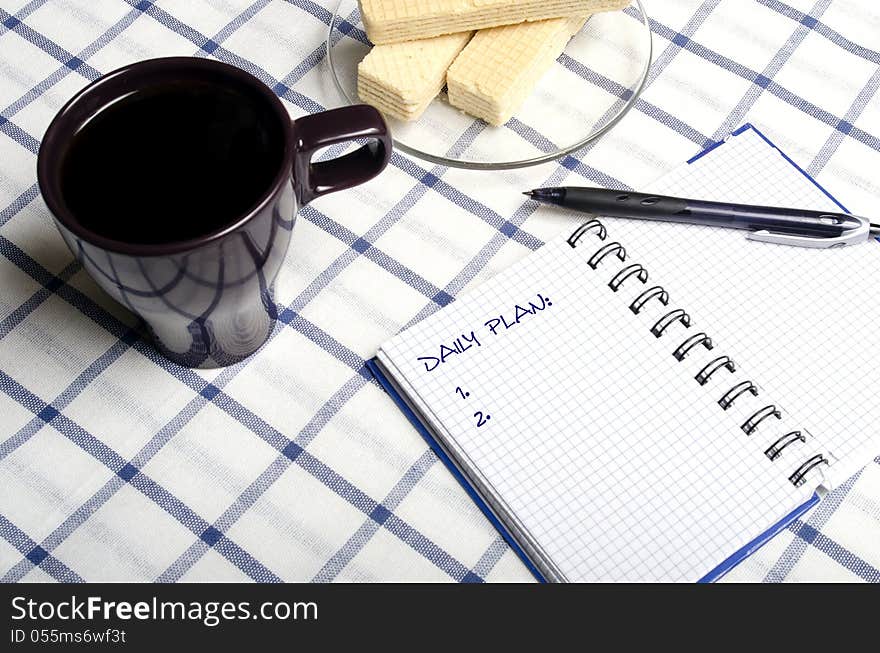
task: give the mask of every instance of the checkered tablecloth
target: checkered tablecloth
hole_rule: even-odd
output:
[[[880,6],[869,0],[645,0],[652,22],[655,60],[647,89],[633,111],[600,143],[560,162],[503,174],[449,169],[397,154],[383,176],[354,190],[320,199],[301,212],[276,293],[281,319],[268,345],[246,362],[222,370],[194,371],[165,362],[140,336],[137,321],[103,294],[74,260],[54,227],[36,186],[35,161],[40,139],[52,116],[71,95],[97,76],[135,60],[168,55],[211,56],[251,71],[282,96],[293,117],[340,104],[327,71],[325,45],[332,0],[0,0],[0,576],[4,581],[407,580],[503,581],[529,579],[526,570],[365,370],[364,363],[387,337],[513,262],[575,221],[524,202],[518,191],[549,183],[640,186],[750,120],[856,213],[877,214],[880,161]],[[880,580],[880,468],[876,460],[731,574],[737,580]]]

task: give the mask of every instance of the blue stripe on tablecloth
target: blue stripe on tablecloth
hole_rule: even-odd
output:
[[[679,33],[686,38],[692,37],[720,3],[722,0],[703,0],[700,6],[694,13]],[[675,41],[670,41],[660,54],[656,56],[649,72],[646,87],[651,85],[681,50],[681,47]]]
[[[276,84],[273,89],[279,96],[283,97],[295,83],[316,66],[325,58],[327,51],[327,44],[325,40],[320,45]],[[309,11],[323,22],[329,26],[331,15],[327,10],[310,2],[303,0],[291,1],[293,0],[285,0],[289,3]],[[330,36],[333,46],[343,38],[342,32],[336,31]],[[321,12],[314,12],[315,7]]]
[[[758,76],[735,107],[714,133],[711,142],[717,142],[729,134],[744,121],[745,116],[758,99],[764,90],[772,83],[773,79],[791,57],[810,32],[810,27],[802,22],[797,24],[794,31]],[[832,0],[818,0],[811,10],[810,15],[821,16],[830,4]]]
[[[294,329],[314,342],[318,343],[324,349],[347,366],[365,376],[369,376],[369,372],[365,370],[363,358],[328,334],[319,327],[298,313],[286,307],[278,315],[278,320]]]
[[[47,2],[49,0],[30,0],[32,1],[27,3],[12,15],[16,20],[23,20]],[[1,36],[10,29],[4,22],[0,22],[0,36]]]
[[[0,116],[0,132],[10,137],[15,142],[34,154],[37,154],[39,147],[39,141],[25,131],[17,125],[3,116]]]
[[[91,382],[122,355],[130,346],[128,340],[118,340],[103,354],[96,359],[84,370],[76,378],[66,389],[46,405],[52,411],[62,411]],[[41,413],[37,413],[29,422],[12,436],[0,444],[0,462],[2,460],[41,429],[46,422],[40,417]],[[0,369],[0,389],[7,390],[4,386],[4,373]]]
[[[201,537],[210,525],[180,500],[104,443],[52,406],[41,402],[39,398],[4,372],[0,371],[0,390],[36,415],[44,424],[48,424],[108,468],[113,473],[140,491],[196,535]],[[246,565],[239,567],[256,580],[278,580],[276,576],[250,556]],[[35,555],[31,552],[24,556],[33,564]],[[240,562],[246,559],[239,550],[236,561]],[[48,551],[44,544],[39,546],[39,551]]]
[[[182,22],[150,0],[124,0],[129,4],[155,19],[156,21],[195,44],[199,49],[211,54],[220,49],[216,40],[202,34],[193,27]]]
[[[711,139],[683,121],[650,102],[641,97],[636,101],[635,109],[639,110],[703,148],[711,144]],[[570,71],[624,100],[628,100],[633,94],[630,90],[590,69],[587,65],[573,59],[564,53],[559,57],[559,62]]]
[[[806,168],[806,172],[811,176],[817,176],[833,155],[845,138],[844,131],[852,126],[875,95],[880,87],[880,64],[848,109],[842,121],[844,128],[833,130],[818,153]]]
[[[20,111],[72,72],[71,67],[62,64],[56,71],[32,88],[20,98],[11,104],[0,113],[4,117],[8,119]],[[143,13],[138,10],[134,9],[120,19],[99,37],[75,55],[79,59],[84,61],[88,59],[123,32],[128,27]]]
[[[211,55],[219,60],[239,67],[255,76],[271,88],[275,89],[278,83],[269,73],[254,63],[232,52],[220,45],[217,41],[202,34],[197,30],[181,21],[167,11],[146,0],[124,0],[130,4],[134,4],[145,13],[170,30],[192,42],[203,52]],[[311,113],[324,110],[319,104],[310,98],[290,88],[283,96],[287,99],[306,111]]]
[[[842,49],[876,64],[880,65],[880,52],[856,44],[828,26],[810,14],[806,14],[778,0],[755,0],[761,4],[777,12],[809,27],[814,31]]]
[[[623,189],[628,188],[623,182],[584,163],[571,155],[566,155],[561,161],[561,165],[600,185],[610,188]],[[558,149],[558,145],[530,126],[524,123],[520,119],[513,117],[504,125],[509,129],[531,144],[537,149],[546,153]],[[606,116],[615,113],[619,110],[620,103],[616,103],[614,111],[607,112]],[[590,150],[584,148],[578,155]],[[605,122],[600,119],[599,123]]]
[[[309,284],[290,304],[291,310],[300,311],[349,265],[359,256],[368,250],[363,245],[356,248],[351,248],[340,255],[317,276]],[[428,191],[428,186],[418,183],[409,189],[397,203],[377,222],[370,227],[359,239],[371,247],[385,233],[399,221]],[[438,170],[438,175],[443,173]]]
[[[226,536],[216,533],[208,523],[176,497],[140,471],[130,479],[129,483],[151,499],[184,526],[201,538],[255,581],[260,582],[280,582],[280,578]]]
[[[56,275],[55,275],[51,286],[43,286],[8,315],[0,323],[0,341],[4,338],[33,311],[47,299],[53,295],[56,283],[59,285],[68,281],[81,267],[77,262],[73,261]]]
[[[383,251],[377,246],[366,241],[343,225],[317,210],[310,204],[301,209],[299,215],[321,229],[328,234],[344,243],[354,250],[363,254],[367,258],[428,298],[433,299],[440,293],[440,289],[410,268],[404,265]]]
[[[445,181],[439,175],[428,173],[417,178],[454,204],[476,216],[502,233],[506,233],[509,238],[530,249],[537,249],[541,243],[540,239],[529,233],[518,228],[507,234],[506,230],[510,229],[510,223],[499,214],[485,205],[465,194]],[[406,165],[405,170],[411,173],[412,165]],[[402,156],[398,154],[394,156]]]
[[[655,20],[651,19],[652,30],[658,35],[675,42],[684,49],[742,78],[762,87],[766,82],[766,90],[776,97],[817,120],[842,131],[847,135],[875,150],[880,151],[880,138],[855,127],[848,129],[840,125],[841,119],[799,96],[772,80],[767,83],[758,73],[739,63],[734,61]]]
[[[28,570],[37,565],[60,582],[84,582],[82,578],[32,540],[28,535],[14,524],[4,515],[0,513],[0,536],[17,549],[30,563]],[[0,582],[6,582],[5,578],[0,578]]]
[[[329,582],[335,579],[345,566],[349,564],[362,549],[372,536],[383,524],[371,514],[339,550],[335,552],[313,578],[312,582]],[[394,510],[418,483],[437,460],[436,455],[428,448],[408,469],[382,501],[381,504],[385,510]],[[474,573],[479,576],[484,576],[474,567]]]
[[[325,464],[303,449],[335,414],[368,380],[362,375],[356,375],[336,392],[301,431],[299,436],[283,448],[281,456],[277,459],[235,500],[214,525],[218,532],[225,531],[244,514],[286,469],[291,459],[343,498],[373,519],[380,515],[386,517],[393,514],[388,506],[375,502]],[[458,580],[477,580],[476,575],[430,540],[399,518],[389,523],[398,527],[393,532],[439,568]],[[208,549],[197,542],[186,551],[159,577],[160,581],[178,580]],[[266,440],[275,447],[279,434],[275,432],[276,438]],[[218,385],[229,381],[225,379],[214,383]],[[222,374],[231,377],[226,369]],[[274,429],[266,425],[270,434]],[[263,438],[263,433],[257,432]]]
[[[397,516],[387,511],[379,514],[371,513],[371,517],[381,522],[388,531],[396,535],[429,560],[460,582],[482,582],[483,580],[474,573],[464,567],[445,551]]]
[[[862,470],[836,488],[822,500],[810,514],[808,521],[812,528],[819,529],[828,521],[847,495],[862,474]],[[809,544],[804,538],[795,538],[789,544],[773,566],[766,574],[763,580],[765,582],[779,582],[783,581],[802,557]],[[788,526],[788,530],[796,533],[794,524]]]
[[[45,424],[49,424],[59,432],[113,471],[118,471],[125,463],[124,459],[107,445],[51,405],[44,402],[37,396],[0,369],[0,390],[16,401],[22,406],[32,412]]]
[[[106,482],[101,490],[82,504],[57,527],[54,531],[44,538],[40,545],[45,551],[53,551],[75,527],[71,527],[71,523],[78,525],[85,522],[89,517],[105,503],[107,499],[127,482],[117,475],[113,475]],[[24,557],[19,563],[10,568],[0,580],[0,582],[15,582],[24,577],[30,570],[33,565],[29,558]],[[54,576],[58,580],[62,580]]]
[[[131,470],[140,468],[191,419],[206,402],[205,398],[197,394],[176,416],[133,457],[129,465],[128,473],[114,476],[79,508],[64,520],[41,544],[48,552],[55,549],[81,525],[90,518],[92,514],[108,501],[128,481],[123,477],[129,475]],[[23,560],[19,565],[7,574],[6,580],[17,580],[27,572],[27,560]]]
[[[454,297],[485,268],[494,256],[508,240],[501,233],[493,235],[476,254],[441,291],[448,296]],[[514,211],[509,221],[517,229],[537,210],[538,206],[535,202],[525,201]],[[558,163],[554,171],[541,185],[558,185],[570,170]],[[403,328],[407,328],[420,321],[437,310],[438,306],[434,303],[425,305]],[[544,243],[539,242],[538,246]]]
[[[119,20],[98,38],[81,51],[62,62],[62,66],[48,77],[29,90],[27,93],[0,112],[0,132],[6,133],[23,146],[36,154],[39,145],[38,140],[9,121],[13,116],[72,72],[79,69],[79,65],[68,65],[71,61],[82,62],[89,58],[122,32],[142,13],[138,10],[134,10]],[[23,21],[25,17],[47,0],[41,0],[30,3],[12,17],[16,21]],[[28,34],[38,36],[32,42],[40,48],[52,41],[25,25]],[[57,52],[63,49],[56,45],[53,49]],[[8,15],[5,21],[10,22]],[[2,219],[0,226],[6,221]]]
[[[332,19],[332,14],[328,9],[317,3],[310,0],[285,0],[285,2],[311,14],[325,24],[329,26],[330,22]]]
[[[226,512],[236,508],[243,514],[250,508],[262,492],[262,488],[272,484],[290,465],[290,460],[285,457],[278,457],[263,471],[239,497]],[[178,581],[210,548],[209,544],[200,538],[194,541],[166,570],[159,574],[155,581],[161,583]],[[229,528],[219,524],[225,516],[221,516],[212,526],[221,533]],[[257,490],[250,490],[255,486],[261,489]]]
[[[39,196],[39,191],[38,184],[35,183],[22,193],[9,205],[0,212],[0,228],[4,225],[13,217],[31,202]]]
[[[824,553],[837,563],[859,577],[868,582],[880,582],[880,571],[876,568],[858,556],[844,548],[838,543],[819,531],[808,523],[797,520],[791,525],[790,530],[796,534],[802,540],[818,550]]]
[[[56,43],[30,27],[24,22],[0,8],[0,23],[54,58],[90,81],[98,78],[101,74],[95,69]]]
[[[87,295],[50,272],[11,241],[0,234],[0,253],[24,272],[111,334],[120,339],[124,337],[130,328]],[[142,340],[135,340],[132,345],[137,351],[183,383],[198,392],[205,388],[206,382],[192,370],[178,366],[162,356],[147,342]]]
[[[358,488],[341,477],[329,467],[306,451],[300,451],[295,460],[307,471],[333,489],[352,505],[381,524],[390,532],[394,534],[454,579],[463,580],[474,576],[473,572],[390,510],[370,498]]]
[[[256,16],[259,12],[270,4],[272,0],[257,0],[243,11],[237,15],[215,34],[211,37],[211,41],[218,44],[223,42],[248,21]]]
[[[474,566],[474,572],[479,576],[486,578],[509,547],[503,538],[499,536],[491,543]]]

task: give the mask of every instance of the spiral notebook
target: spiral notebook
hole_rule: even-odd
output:
[[[880,384],[880,375],[867,353],[880,344],[875,329],[880,313],[867,295],[880,281],[880,246],[873,242],[841,250],[811,250],[749,242],[737,231],[597,218],[581,225],[382,345],[370,368],[538,579],[553,581],[679,581],[714,580],[819,501],[825,494],[880,451],[876,433],[880,412],[870,392]],[[732,201],[838,209],[844,208],[749,124],[655,184],[651,191]]]

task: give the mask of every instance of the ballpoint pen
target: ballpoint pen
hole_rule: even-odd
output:
[[[536,201],[603,216],[704,225],[747,230],[746,238],[757,241],[817,248],[839,247],[865,241],[880,234],[880,225],[863,218],[845,213],[716,202],[608,189],[579,187],[537,188],[523,193]]]

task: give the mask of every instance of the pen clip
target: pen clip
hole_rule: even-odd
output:
[[[871,237],[871,224],[868,219],[857,216],[851,216],[861,222],[860,226],[845,232],[841,236],[824,238],[771,232],[767,230],[760,230],[747,233],[746,238],[754,241],[795,246],[813,248],[834,248],[864,242]]]

